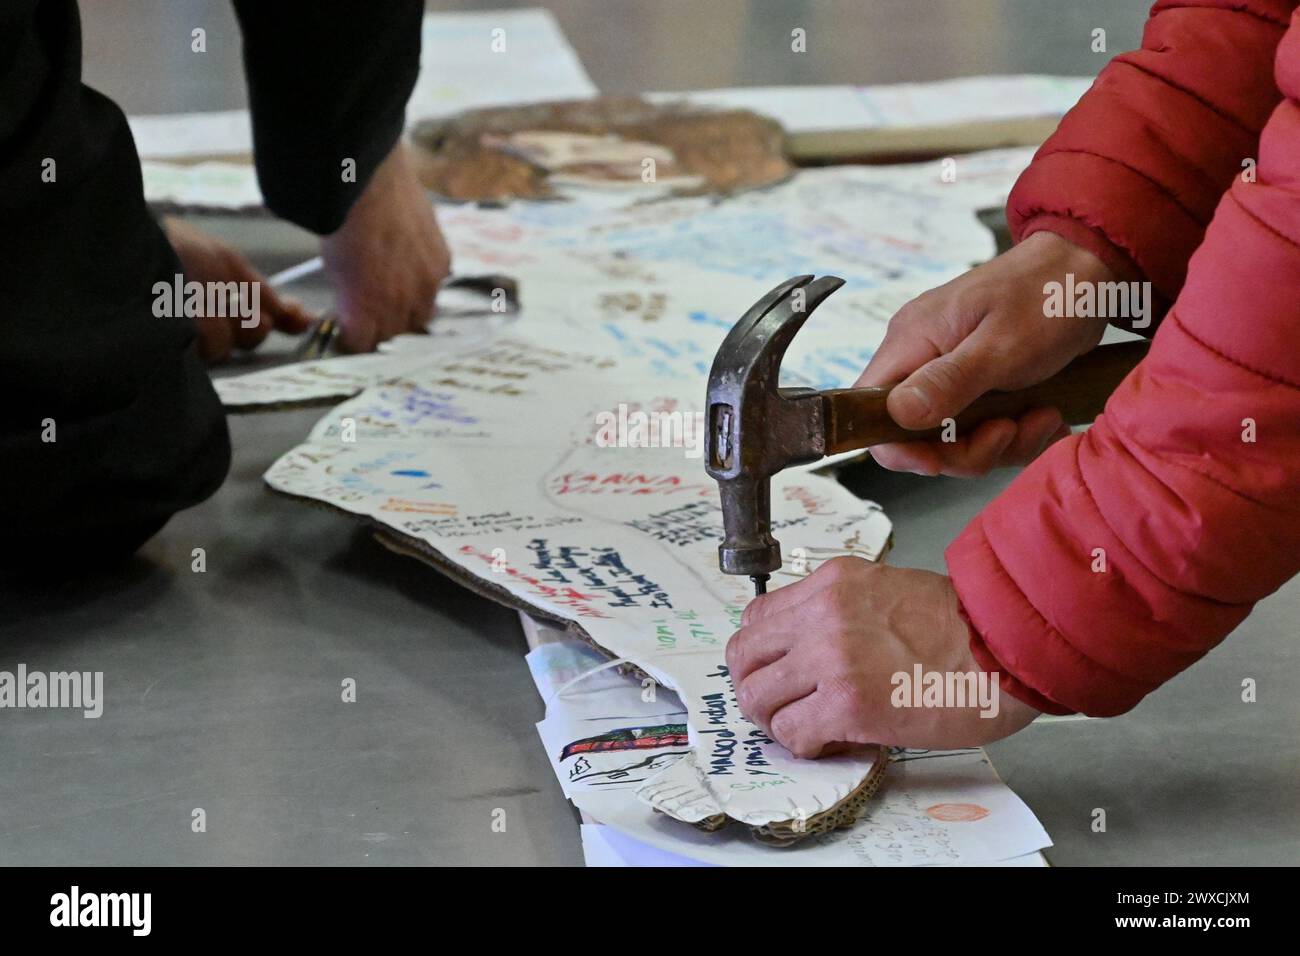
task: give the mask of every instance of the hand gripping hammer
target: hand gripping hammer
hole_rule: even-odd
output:
[[[802,275],[787,280],[756,302],[733,327],[716,353],[707,385],[706,470],[719,484],[725,536],[719,548],[719,565],[724,573],[751,576],[757,594],[764,593],[769,575],[782,566],[780,546],[771,534],[770,478],[786,467],[881,443],[928,440],[940,437],[943,429],[909,430],[898,425],[887,413],[886,402],[892,386],[833,390],[777,386],[781,361],[792,339],[814,309],[844,283],[839,277]],[[1107,398],[1147,352],[1145,341],[1095,347],[1043,382],[1021,390],[987,392],[954,419],[959,433],[991,418],[1013,418],[1036,407],[1058,407],[1068,425],[1089,422],[1101,412]]]

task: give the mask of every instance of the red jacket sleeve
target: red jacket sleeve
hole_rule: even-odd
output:
[[[1101,716],[1123,713],[1149,692],[1208,652],[1249,613],[1253,605],[1300,571],[1300,14],[1277,49],[1276,79],[1283,96],[1261,135],[1256,182],[1235,181],[1219,203],[1202,244],[1190,261],[1185,287],[1156,335],[1147,359],[1125,380],[1091,429],[1055,445],[973,521],[947,550],[948,565],[973,632],[972,647],[983,666],[1003,670],[1011,693],[1055,712],[1074,710]]]
[[[1039,230],[1049,230],[1094,253],[1125,278],[1152,282],[1157,316],[1163,314],[1183,284],[1189,257],[1199,245],[1217,202],[1247,158],[1255,158],[1260,130],[1281,96],[1270,74],[1276,50],[1296,0],[1159,0],[1152,9],[1140,50],[1116,56],[1040,150],[1008,198],[1007,216],[1015,242]]]

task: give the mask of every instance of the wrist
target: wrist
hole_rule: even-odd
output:
[[[405,152],[403,143],[399,140],[375,168],[368,180],[360,187],[361,191],[348,210],[343,220],[334,232],[322,236],[323,242],[327,243],[356,229],[384,205],[385,198],[394,191],[395,185],[404,174],[408,173],[409,160]]]
[[[980,686],[987,686],[989,691],[980,690],[982,703],[987,692],[992,706],[981,711],[979,742],[985,743],[1004,738],[1024,728],[1041,714],[1042,710],[1036,707],[1020,693],[1023,688],[1014,678],[1007,680],[1009,675],[986,655],[977,654],[975,650],[979,638],[956,598],[954,590],[955,612],[952,616],[953,639],[958,653],[957,673],[974,675]]]
[[[1062,314],[1058,307],[1068,305],[1061,297],[1073,298],[1076,290],[1091,287],[1094,302],[1100,301],[1102,284],[1120,281],[1120,276],[1096,254],[1053,232],[1039,231],[1025,238],[1018,246],[1031,261],[1044,301],[1044,316],[1056,314],[1056,321],[1070,323],[1066,338],[1075,344],[1070,349],[1076,356],[1092,349],[1101,338],[1109,322],[1108,317],[1100,310],[1089,312],[1069,308]],[[1050,312],[1047,300],[1050,288],[1057,297],[1058,312]]]
[[[1042,262],[1048,270],[1062,274],[1073,273],[1076,277],[1092,281],[1119,281],[1122,277],[1100,257],[1093,252],[1053,232],[1044,230],[1036,232],[1022,240],[1015,248],[1024,250]]]

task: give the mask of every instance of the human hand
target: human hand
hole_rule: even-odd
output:
[[[1098,343],[1107,325],[1106,318],[1046,317],[1044,284],[1065,281],[1066,273],[1073,273],[1076,282],[1113,282],[1119,279],[1099,258],[1052,233],[1039,231],[996,258],[909,302],[891,320],[883,342],[856,383],[859,387],[899,384],[891,393],[886,407],[896,422],[909,429],[933,428],[954,417],[986,391],[1023,388],[1043,381]],[[910,442],[875,446],[870,450],[877,462],[888,469],[929,475],[976,476],[1001,466],[1026,464],[1070,431],[1055,408],[1038,408],[1013,419],[987,420],[953,442]]]
[[[339,349],[351,352],[371,351],[380,342],[404,332],[423,331],[432,317],[437,288],[450,272],[450,253],[436,222],[430,199],[419,181],[404,145],[399,142],[376,170],[339,229],[322,240],[322,251],[326,272],[334,288],[336,310],[340,320]]]
[[[970,633],[949,577],[921,570],[893,568],[852,556],[828,560],[805,579],[756,598],[744,611],[741,628],[729,641],[725,657],[742,712],[796,756],[810,758],[842,750],[847,745],[868,743],[941,749],[980,745],[1009,735],[1028,725],[1039,712],[999,689],[992,676],[980,670],[970,650]],[[969,692],[964,700],[943,699],[940,706],[912,706],[923,687],[914,689],[917,667]]]
[[[178,218],[163,217],[162,227],[181,263],[186,282],[225,284],[232,283],[255,285],[257,289],[257,314],[246,317],[232,302],[223,316],[203,314],[195,317],[198,331],[198,351],[203,361],[212,364],[228,358],[233,348],[252,349],[260,344],[273,328],[291,334],[299,334],[309,327],[313,316],[297,301],[279,296],[247,258],[229,244]],[[208,303],[204,295],[204,309]]]

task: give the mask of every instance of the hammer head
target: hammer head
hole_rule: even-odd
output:
[[[789,344],[810,313],[845,281],[837,277],[802,275],[780,284],[751,307],[729,332],[718,351],[709,376],[707,400],[706,470],[719,483],[725,538],[719,549],[719,566],[724,573],[757,576],[767,575],[782,565],[779,545],[770,532],[770,478],[789,465],[818,460],[825,452],[821,393],[809,388],[778,388],[779,367]]]

